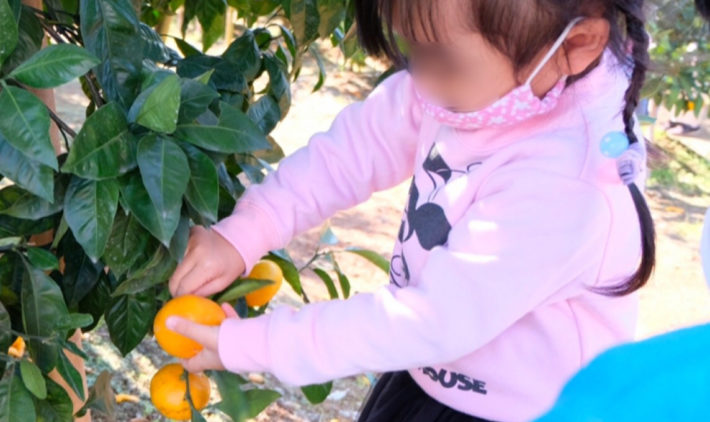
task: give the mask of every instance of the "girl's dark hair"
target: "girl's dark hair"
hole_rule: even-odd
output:
[[[706,20],[710,21],[710,0],[695,0],[696,7],[698,11]]]
[[[472,31],[479,32],[484,39],[508,58],[517,73],[530,65],[540,51],[552,44],[570,21],[579,16],[604,17],[610,24],[610,35],[608,47],[623,65],[631,69],[630,84],[625,94],[625,104],[622,112],[626,135],[631,143],[641,142],[634,131],[634,112],[639,102],[641,90],[650,61],[648,51],[649,37],[644,28],[644,0],[459,0],[462,15],[470,16],[466,21]],[[385,55],[397,65],[404,65],[406,60],[399,48],[394,35],[394,24],[406,39],[421,39],[422,35],[429,41],[436,41],[440,39],[441,28],[437,28],[439,0],[355,0],[359,37],[366,51],[374,55]],[[641,229],[642,257],[636,273],[623,284],[601,289],[600,293],[611,296],[625,296],[644,286],[649,279],[655,266],[655,231],[651,213],[643,195],[636,185],[632,184],[629,189],[638,214]],[[599,64],[598,60],[581,74],[569,78],[571,84],[584,76]],[[707,6],[710,0],[697,0]]]

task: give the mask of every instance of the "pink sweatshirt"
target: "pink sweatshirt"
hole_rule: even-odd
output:
[[[249,268],[268,251],[284,247],[293,236],[317,225],[336,212],[367,200],[373,192],[390,188],[414,176],[391,264],[391,283],[372,293],[360,293],[349,299],[309,304],[298,310],[283,305],[262,316],[246,320],[230,319],[221,324],[218,353],[225,367],[234,372],[268,371],[289,385],[307,385],[370,371],[408,370],[417,383],[435,399],[459,411],[493,420],[520,421],[531,419],[550,407],[566,380],[602,350],[634,337],[637,297],[611,298],[591,292],[588,288],[617,285],[633,274],[642,255],[638,219],[629,191],[618,178],[615,161],[600,154],[600,141],[608,132],[624,130],[620,112],[628,79],[607,53],[604,62],[587,77],[566,89],[555,111],[506,129],[460,131],[442,126],[420,111],[409,73],[399,72],[384,82],[365,101],[348,106],[339,115],[328,132],[314,135],[307,146],[289,157],[260,185],[250,187],[232,215],[213,227],[241,253]]]

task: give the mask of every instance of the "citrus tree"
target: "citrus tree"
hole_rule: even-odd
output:
[[[644,95],[653,99],[656,104],[661,105],[677,114],[689,111],[699,115],[707,99],[707,94],[710,90],[710,37],[708,37],[708,25],[696,11],[694,0],[652,0],[651,4],[648,28],[652,38],[652,42],[650,51],[653,63],[645,89]]]
[[[170,297],[165,283],[184,253],[191,225],[209,225],[230,214],[249,182],[258,184],[284,154],[270,133],[288,112],[291,100],[290,84],[298,75],[303,54],[318,54],[312,42],[324,37],[353,55],[352,9],[346,0],[176,0],[172,1],[90,0],[45,0],[42,10],[26,6],[19,0],[0,0],[0,277],[0,421],[39,420],[72,420],[73,412],[68,393],[47,375],[55,371],[86,404],[79,414],[90,408],[107,411],[112,393],[105,373],[85,398],[81,376],[67,356],[87,357],[68,337],[78,329],[89,331],[104,319],[112,342],[124,356],[150,335],[155,314]],[[333,298],[349,296],[349,280],[337,264],[332,231],[326,230],[314,258],[298,269],[285,251],[274,251],[265,258],[278,265],[291,288],[308,303],[298,275],[305,267],[313,267]],[[238,421],[254,416],[279,396],[275,391],[246,388],[246,381],[237,374],[212,373],[225,400],[212,406]],[[89,101],[83,126],[75,132],[29,90],[49,89],[77,79]],[[182,6],[184,14],[183,36],[189,22],[197,20],[202,28],[203,48],[198,49],[183,39],[174,39],[179,51],[169,48],[154,27]],[[252,317],[264,312],[268,305],[250,306],[244,297],[270,283],[260,279],[239,280],[213,299],[232,303],[241,317]],[[238,37],[218,56],[203,53],[224,32],[226,3],[235,8],[242,24]],[[66,151],[57,156],[48,135],[51,120],[59,127]],[[302,388],[311,402],[324,401],[331,387],[327,384]],[[387,262],[369,250],[349,250],[387,270]],[[27,343],[27,353],[17,350],[18,338]],[[193,420],[202,419],[193,407]],[[322,70],[316,88],[324,82]]]

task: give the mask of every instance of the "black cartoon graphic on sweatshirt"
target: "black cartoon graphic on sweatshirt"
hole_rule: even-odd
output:
[[[420,194],[416,177],[413,178],[410,188],[408,201],[399,231],[398,238],[400,245],[408,241],[415,235],[422,249],[429,251],[435,247],[445,245],[452,227],[446,216],[443,207],[435,202],[436,196],[445,185],[451,180],[454,173],[466,174],[473,167],[480,164],[479,162],[469,165],[466,171],[452,169],[445,161],[434,144],[422,166],[433,186],[425,202],[419,206]],[[410,278],[409,267],[405,255],[401,251],[392,256],[390,271],[390,281],[399,287],[408,286]]]

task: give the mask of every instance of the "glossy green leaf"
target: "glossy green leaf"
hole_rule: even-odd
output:
[[[114,180],[94,181],[73,177],[70,183],[65,197],[64,216],[77,241],[95,263],[104,252],[117,210],[119,191],[118,183]]]
[[[127,172],[136,167],[136,140],[130,131],[125,116],[117,103],[109,103],[89,116],[73,143],[62,171],[75,174],[86,179],[99,180],[114,178]]]
[[[83,249],[77,242],[73,235],[69,234],[60,242],[60,250],[65,262],[65,267],[62,279],[62,288],[66,303],[71,310],[77,310],[79,303],[93,288],[102,276],[104,265],[100,262],[92,262]]]
[[[246,381],[238,375],[225,371],[219,371],[211,374],[211,378],[216,382],[221,396],[226,399],[216,405],[216,407],[230,417],[236,422],[245,422],[249,417],[249,405],[244,392],[241,387]]]
[[[268,53],[264,58],[264,64],[269,76],[269,82],[268,91],[276,100],[281,111],[281,118],[285,117],[290,108],[292,99],[291,93],[291,89],[286,70],[281,65],[278,59]]]
[[[129,107],[137,95],[140,85],[140,78],[143,56],[143,40],[139,33],[139,21],[132,3],[124,0],[82,0],[80,3],[81,33],[86,48],[102,61],[96,69],[96,73],[108,100],[117,102],[125,108]]]
[[[15,148],[31,159],[54,169],[58,168],[56,156],[49,135],[50,117],[45,105],[33,94],[25,90],[12,86],[5,86],[0,93],[0,134]]]
[[[312,404],[319,404],[326,400],[332,389],[332,381],[327,383],[305,386],[301,388],[302,391],[308,400]]]
[[[0,27],[2,30],[0,33],[0,67],[5,60],[14,50],[18,41],[18,27],[12,10],[7,0],[0,0]]]
[[[83,313],[70,313],[59,319],[56,324],[57,330],[62,331],[73,331],[78,328],[81,328],[89,326],[95,321],[92,315]]]
[[[168,247],[170,242],[179,222],[181,211],[180,207],[176,207],[162,216],[157,209],[143,184],[140,174],[136,173],[131,173],[123,178],[120,186],[121,194],[125,201],[129,209],[139,222],[144,227],[155,237]]]
[[[145,57],[159,63],[164,63],[170,61],[170,50],[165,44],[160,36],[154,29],[142,22],[139,24],[139,34],[143,41],[144,47],[143,53]]]
[[[63,209],[63,201],[66,189],[66,185],[60,179],[55,185],[54,201],[50,202],[22,188],[18,185],[11,185],[0,190],[0,214],[8,215],[13,217],[25,219],[39,219],[56,214]]]
[[[218,126],[207,126],[194,123],[178,125],[175,136],[187,142],[208,150],[227,154],[234,153],[245,153],[270,147],[264,135],[254,123],[244,113],[232,106],[222,102]]]
[[[135,295],[123,295],[114,299],[111,304],[105,315],[106,322],[112,342],[124,356],[132,350],[139,344],[149,331],[156,313],[156,303],[153,291],[150,289]]]
[[[70,44],[59,44],[45,47],[15,69],[10,75],[22,83],[35,88],[52,88],[66,83],[83,75],[100,62],[96,57],[83,48]]]
[[[184,40],[179,38],[173,38],[178,48],[184,57],[188,57],[196,55],[202,55],[201,51],[196,48]]]
[[[133,295],[144,291],[156,285],[166,282],[176,267],[176,263],[167,250],[163,247],[159,247],[152,256],[145,264],[129,275],[129,277],[117,287],[113,294],[114,297],[125,295]]]
[[[278,391],[263,389],[251,389],[244,392],[249,407],[248,416],[250,418],[255,418],[272,403],[282,396]]]
[[[351,284],[348,277],[338,268],[336,268],[336,274],[337,274],[343,296],[346,300],[350,296]]]
[[[11,329],[11,323],[10,316],[7,310],[0,300],[0,350],[6,351],[14,341],[10,331]],[[4,374],[6,361],[0,359],[0,374]],[[0,291],[7,287],[3,285],[3,278],[0,274]],[[0,299],[2,299],[2,294],[0,294]]]
[[[126,215],[122,212],[118,212],[114,221],[114,225],[105,251],[102,259],[116,276],[120,277],[131,269],[140,256],[144,254],[148,245],[150,237],[150,233],[143,228],[133,214]]]
[[[170,133],[174,132],[177,124],[180,101],[181,90],[179,78],[174,74],[164,78],[161,82],[145,91],[140,94],[129,112],[129,116],[135,116],[135,121],[141,125],[154,131],[164,133]]]
[[[236,65],[239,72],[242,73],[247,80],[253,80],[257,75],[261,68],[261,52],[255,40],[254,34],[251,30],[247,30],[242,35],[232,42],[222,55],[222,57]]]
[[[24,384],[28,391],[29,391],[39,399],[42,400],[46,399],[47,395],[47,385],[40,369],[35,364],[28,360],[22,360],[20,363],[20,373]]]
[[[293,33],[299,45],[304,45],[314,40],[318,37],[318,31],[320,20],[318,12],[317,0],[290,0],[290,6],[287,12],[293,28]]]
[[[345,17],[347,9],[346,0],[318,0],[318,10],[320,22],[319,21],[318,33],[321,38],[325,38],[331,35]]]
[[[241,297],[243,297],[252,292],[269,285],[274,284],[274,282],[270,280],[249,279],[245,278],[236,281],[231,285],[218,297],[217,301],[221,303],[234,301]]]
[[[34,247],[29,247],[26,252],[27,257],[32,266],[36,268],[44,271],[48,271],[57,270],[59,266],[57,257],[51,252],[45,249]]]
[[[71,362],[63,349],[60,349],[59,356],[56,369],[63,379],[77,396],[82,400],[86,399],[81,375]]]
[[[251,105],[246,113],[252,121],[255,122],[261,131],[266,134],[270,133],[277,125],[281,119],[281,111],[277,102],[272,95],[264,95]]]
[[[102,371],[96,379],[95,383],[89,389],[89,397],[83,408],[78,411],[76,416],[81,416],[85,414],[86,410],[93,409],[98,411],[107,416],[109,420],[115,420],[115,406],[116,402],[114,392],[111,386],[111,380],[112,374],[107,371]]]
[[[52,168],[29,158],[15,148],[0,134],[0,173],[12,180],[20,187],[40,197],[48,202],[53,201],[54,183],[53,172]]]
[[[316,61],[319,70],[318,75],[318,80],[316,84],[313,89],[313,93],[321,89],[325,82],[326,76],[326,71],[323,57],[318,50],[314,44],[309,47],[309,51],[313,56]]]
[[[76,308],[81,312],[92,315],[94,322],[83,330],[85,332],[92,330],[96,327],[103,316],[106,310],[110,305],[112,299],[111,296],[111,276],[102,272],[99,277],[93,288],[85,292],[85,294]]]
[[[73,404],[67,392],[55,382],[48,378],[45,379],[47,387],[47,399],[35,402],[37,417],[37,422],[56,422],[71,421],[73,412]]]
[[[29,7],[23,6],[19,0],[10,0],[10,5],[19,15],[19,21],[17,24],[18,34],[17,43],[13,51],[4,61],[0,74],[7,73],[25,61],[35,53],[41,49],[44,38],[44,32],[39,20],[33,11]],[[8,28],[11,32],[13,29],[3,24],[2,28]]]
[[[346,251],[360,256],[371,262],[379,268],[385,273],[389,274],[390,268],[390,264],[388,260],[378,253],[373,251],[360,248],[347,248]]]
[[[35,408],[33,404],[32,396],[23,383],[20,376],[11,373],[0,380],[0,422],[35,421],[36,417]]]
[[[169,251],[171,256],[174,261],[179,262],[183,260],[189,239],[190,231],[190,220],[186,215],[182,215],[177,229],[170,242]]]
[[[330,275],[323,270],[318,268],[312,269],[318,277],[323,281],[327,288],[331,299],[338,299],[338,293],[333,280]]]
[[[188,123],[193,121],[200,115],[205,112],[210,104],[220,96],[215,90],[199,81],[190,79],[181,79],[181,101],[178,119],[179,123]]]
[[[197,148],[189,144],[181,145],[187,154],[190,168],[190,178],[185,196],[189,204],[203,216],[208,222],[213,223],[217,221],[217,215],[219,203],[219,184],[217,168],[211,159]]]
[[[182,198],[187,188],[190,177],[190,169],[186,155],[178,145],[170,139],[153,135],[142,138],[138,146],[138,163],[143,183],[159,215],[166,215],[181,207]]]
[[[60,288],[56,283],[42,271],[33,267],[28,264],[24,273],[21,296],[23,326],[26,333],[33,336],[41,336],[46,337],[55,334],[55,322],[68,313]],[[55,366],[58,352],[55,345],[43,342],[37,339],[29,339],[28,346],[33,361],[45,372],[47,372]]]
[[[268,259],[276,263],[281,269],[288,284],[289,284],[296,294],[303,297],[303,288],[301,283],[300,274],[298,270],[288,255],[282,254],[278,251],[272,251],[269,256]]]

